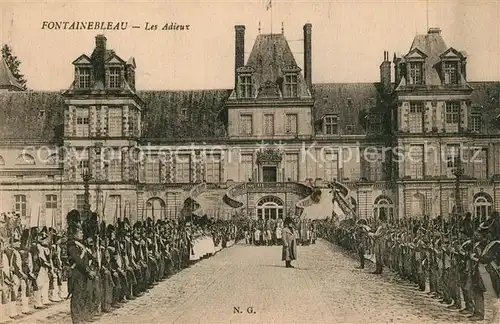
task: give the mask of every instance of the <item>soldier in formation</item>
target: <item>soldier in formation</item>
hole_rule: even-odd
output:
[[[500,323],[499,311],[500,281],[500,215],[494,211],[489,218],[482,222],[475,219],[468,213],[462,217],[455,215],[448,220],[442,217],[417,219],[407,218],[400,220],[391,219],[386,224],[384,215],[380,215],[379,219],[361,220],[347,219],[337,224],[327,219],[320,224],[320,236],[358,254],[363,259],[362,255],[375,253],[376,270],[372,273],[380,274],[384,265],[403,280],[414,284],[416,289],[427,293],[429,297],[437,299],[449,309],[455,310],[465,315],[472,321],[480,321],[485,319],[485,295],[494,299],[494,316],[496,323]],[[367,236],[372,238],[369,244],[366,240]],[[360,265],[364,268],[364,259]]]
[[[70,298],[71,317],[74,323],[85,323],[92,322],[103,314],[121,307],[128,301],[139,297],[162,281],[198,260],[190,257],[201,234],[212,239],[213,254],[224,247],[230,246],[241,236],[231,221],[217,221],[193,218],[189,222],[166,221],[161,219],[154,221],[150,218],[133,224],[126,218],[113,224],[107,224],[99,219],[95,212],[83,218],[78,211],[74,210],[67,215],[67,231],[57,231],[53,228],[41,227],[24,228],[20,224],[18,215],[0,217],[0,252],[2,257],[0,267],[2,295],[1,313],[0,322],[19,318],[35,309],[47,308],[50,304]],[[68,291],[63,290],[63,283],[66,279]],[[32,296],[35,305],[30,305],[29,300]]]

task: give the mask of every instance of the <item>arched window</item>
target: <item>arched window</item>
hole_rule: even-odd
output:
[[[22,154],[18,156],[16,160],[16,164],[21,165],[35,165],[35,160],[32,155],[26,154]]]
[[[53,154],[49,155],[46,159],[45,161],[46,165],[53,165],[57,164],[58,160],[57,152]]]
[[[394,206],[393,201],[388,197],[383,195],[376,198],[374,205],[374,211],[373,213],[375,218],[377,218],[382,215],[384,215],[388,221],[394,218]]]
[[[146,218],[149,217],[154,220],[159,219],[164,219],[166,215],[166,204],[161,198],[155,197],[152,198],[148,199],[146,203]]]
[[[412,197],[412,209],[410,214],[414,217],[422,217],[425,213],[426,209],[425,198],[424,194],[418,193]]]
[[[257,204],[257,218],[265,220],[274,219],[274,220],[283,218],[283,201],[277,197],[271,196],[266,196],[261,199]]]
[[[482,192],[480,192],[474,196],[474,207],[475,217],[479,217],[480,219],[484,221],[485,219],[491,215],[492,209],[493,201],[490,195],[486,193]]]
[[[5,164],[5,162],[2,156],[0,156],[0,166],[6,165]]]

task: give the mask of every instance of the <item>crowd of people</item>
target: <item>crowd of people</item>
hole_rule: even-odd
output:
[[[356,253],[360,260],[359,268],[365,268],[365,256],[374,254],[375,269],[374,274],[381,274],[385,266],[404,280],[414,284],[416,288],[443,303],[447,308],[456,310],[473,321],[480,321],[485,319],[485,294],[493,298],[494,322],[500,324],[500,215],[495,211],[486,219],[473,218],[470,213],[461,216],[454,216],[448,219],[439,216],[435,218],[425,217],[421,219],[406,218],[388,221],[384,214],[375,219],[347,219],[338,223],[330,219],[319,222],[319,230],[321,237]]]
[[[43,309],[55,302],[70,298],[71,316],[73,323],[81,323],[92,322],[101,315],[123,306],[127,301],[135,299],[141,296],[160,282],[197,261],[206,258],[231,245],[242,236],[237,227],[231,220],[211,220],[206,217],[197,217],[193,215],[190,219],[180,221],[159,219],[154,222],[151,218],[131,224],[126,217],[112,225],[99,220],[97,213],[86,213],[81,215],[76,209],[67,214],[67,231],[58,231],[52,228],[42,227],[22,228],[19,215],[2,215],[0,222],[0,240],[2,244],[0,252],[2,256],[1,273],[2,302],[0,311],[2,315],[0,321],[20,318],[24,315],[32,313],[36,309]]]
[[[245,243],[260,246],[282,245],[284,221],[281,217],[276,220],[272,219],[266,220],[259,219],[248,222],[244,228],[244,233]],[[294,234],[300,245],[304,245],[315,244],[316,240],[316,234],[317,230],[314,222],[308,219],[298,220],[294,220],[291,218],[296,227]]]

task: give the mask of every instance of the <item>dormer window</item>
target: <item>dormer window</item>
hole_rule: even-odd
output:
[[[113,67],[109,69],[109,88],[120,88],[121,86],[121,69],[118,67]]]
[[[239,96],[241,98],[252,98],[253,93],[253,89],[252,76],[250,75],[240,75],[239,78],[239,91],[240,89]]]
[[[458,62],[454,61],[447,61],[449,62],[444,62],[444,83],[449,85],[452,84],[458,84]]]
[[[334,135],[338,134],[338,116],[334,115],[329,115],[331,116],[325,116],[324,121],[324,134],[327,135]]]
[[[298,79],[296,74],[289,74],[285,76],[284,85],[284,97],[297,97],[298,95]]]
[[[409,64],[409,74],[408,83],[412,85],[419,85],[423,84],[423,63],[421,62],[412,62],[410,63]]]
[[[78,88],[90,88],[90,68],[88,67],[82,67],[78,68]]]

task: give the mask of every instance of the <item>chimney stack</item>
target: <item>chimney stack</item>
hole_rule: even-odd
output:
[[[311,34],[312,26],[310,23],[306,23],[303,28],[304,36],[304,75],[306,83],[309,88],[309,89],[312,93],[312,55]]]
[[[438,27],[432,27],[434,28],[429,28],[428,30],[428,34],[439,34],[441,33],[441,29]]]
[[[244,44],[245,30],[245,26],[243,25],[236,25],[235,28],[235,89],[237,86],[238,82],[238,78],[236,70],[241,67],[245,65],[244,56]]]
[[[93,62],[94,68],[95,81],[104,84],[105,78],[105,73],[104,64],[106,49],[106,40],[107,40],[105,36],[101,34],[96,36],[95,40],[96,44],[94,51],[91,58]]]
[[[391,91],[391,63],[389,60],[389,55],[388,51],[384,51],[384,59],[380,66],[380,81],[384,90],[385,94]]]

